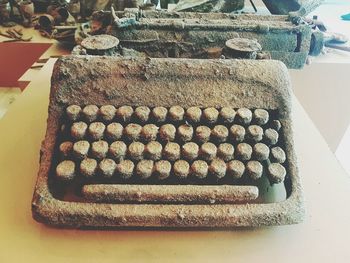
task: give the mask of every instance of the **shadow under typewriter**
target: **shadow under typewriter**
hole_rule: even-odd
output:
[[[47,132],[43,143],[39,174],[33,200],[33,215],[35,219],[46,224],[75,227],[221,227],[273,225],[299,223],[304,215],[303,202],[293,146],[290,112],[290,84],[287,71],[284,65],[278,61],[158,59],[135,59],[104,57],[65,57],[56,63],[52,79]]]

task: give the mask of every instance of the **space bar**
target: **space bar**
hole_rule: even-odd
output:
[[[193,203],[200,204],[229,203],[242,203],[254,200],[258,197],[259,192],[257,186],[218,185],[214,186],[210,185],[145,185],[104,184],[92,184],[82,186],[82,193],[83,197],[90,201],[96,202],[113,203],[123,202],[150,203]]]

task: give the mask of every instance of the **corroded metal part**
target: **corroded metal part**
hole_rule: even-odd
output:
[[[293,147],[290,98],[291,92],[287,69],[280,61],[234,60],[158,59],[145,59],[109,57],[63,57],[57,61],[53,72],[46,137],[42,145],[40,167],[32,204],[33,217],[40,222],[51,225],[80,228],[89,227],[220,227],[276,225],[297,223],[302,220],[304,212],[302,192]],[[200,201],[201,186],[208,185],[219,188],[223,196],[227,195],[224,185],[239,187],[256,185],[262,192],[259,182],[261,176],[279,183],[283,182],[288,197],[281,202],[265,203],[258,198],[253,201],[232,202],[228,200],[213,204],[191,204],[184,200],[172,205],[161,201],[169,194],[159,196],[159,192],[155,191],[153,196],[147,197],[147,204],[140,204],[131,193],[134,188],[159,188],[166,192],[173,188],[193,188],[190,195]],[[211,130],[220,125],[228,127],[235,125],[237,119],[244,130],[257,123],[256,115],[252,114],[253,109],[265,109],[269,115],[268,122],[263,125],[264,130],[270,129],[277,119],[280,124],[277,141],[269,132],[265,143],[267,147],[282,147],[285,154],[285,161],[274,153],[264,155],[279,162],[270,167],[268,174],[256,161],[256,148],[236,150],[238,143],[249,143],[250,137],[242,138],[243,142],[237,142],[230,138],[231,130],[216,145],[211,142]],[[202,142],[193,138],[198,145],[213,144],[215,148],[215,156],[205,161],[199,156],[196,163],[189,159],[181,159],[184,151],[180,146],[190,142],[177,139],[177,128],[187,122],[187,118],[194,118],[186,110],[192,107],[197,107],[211,117],[215,108],[219,114],[218,118],[202,119],[192,125],[209,127],[209,137]],[[76,194],[78,187],[91,184],[100,185],[109,184],[111,188],[128,185],[124,187],[132,201],[120,203],[94,202]],[[70,125],[80,122],[89,123],[103,122],[107,132],[108,123],[120,123],[123,129],[117,129],[124,134],[116,139],[124,143],[123,151],[113,150],[111,136],[94,141],[101,136],[91,136],[90,130],[76,138],[71,135]],[[143,127],[150,124],[157,125],[168,125],[170,119],[175,131],[171,142],[154,135],[145,140]],[[149,138],[162,141],[161,145],[176,144],[176,158],[163,151],[161,155],[152,155],[155,160],[147,158]],[[235,149],[227,155],[250,152],[238,161],[222,155],[221,143],[231,144]],[[135,123],[141,127],[139,136],[126,138],[124,132],[128,123]],[[165,107],[165,120],[160,124],[153,116],[156,107]],[[222,108],[234,108],[235,116],[229,122],[220,115]],[[149,109],[147,122],[134,116],[140,115],[140,106]],[[112,105],[114,115],[104,120],[106,105]],[[68,141],[74,142],[73,149],[65,147],[63,156],[61,144]],[[70,198],[69,189],[75,189],[75,198]],[[262,166],[270,163],[263,157],[260,162]],[[64,157],[70,163],[64,163],[56,170]],[[193,136],[197,136],[197,129],[193,129]],[[61,129],[63,120],[67,129]],[[173,193],[174,200],[181,197]],[[198,156],[203,154],[199,146]],[[70,180],[58,180],[58,178],[67,178]],[[161,129],[151,129],[160,133]]]
[[[225,44],[227,49],[227,52],[231,58],[238,58],[255,59],[257,54],[257,52],[261,51],[262,47],[261,46],[257,41],[253,39],[239,38],[233,38],[235,39],[231,39],[227,40]]]
[[[129,10],[122,12],[117,12],[115,16],[119,17],[112,28],[111,34],[117,37],[124,48],[136,50],[150,57],[200,58],[217,58],[221,56],[227,40],[237,38],[255,39],[262,47],[263,56],[257,56],[261,58],[270,58],[280,60],[290,68],[303,68],[310,50],[312,31],[309,25],[303,23],[295,24],[289,15],[262,15],[240,14],[212,13],[173,12],[163,11],[144,11],[140,13],[136,10]],[[121,25],[120,21],[127,18],[129,22]],[[107,11],[105,15],[110,15]],[[133,20],[132,24],[129,20]]]
[[[110,35],[106,35],[102,34],[104,35],[98,35],[90,36],[86,38],[81,42],[81,46],[85,49],[86,49],[87,54],[92,55],[113,55],[116,51],[117,45],[118,47],[119,42],[118,38],[114,37]]]

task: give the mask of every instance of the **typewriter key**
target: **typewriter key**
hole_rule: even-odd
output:
[[[73,143],[69,141],[64,141],[66,142],[61,143],[59,147],[59,151],[61,156],[63,157],[67,157],[71,154],[73,146]]]
[[[200,148],[200,155],[204,160],[209,161],[213,160],[216,156],[217,152],[217,147],[212,143],[208,142],[203,144],[202,145]]]
[[[233,159],[234,157],[234,148],[232,144],[227,143],[223,143],[218,146],[217,152],[217,156],[225,161],[229,161]]]
[[[88,105],[84,107],[82,112],[83,114],[84,119],[89,122],[92,122],[96,120],[98,115],[99,109],[96,105]]]
[[[56,175],[59,180],[64,181],[70,181],[74,179],[75,175],[75,164],[74,162],[69,160],[65,160],[58,164],[56,168]]]
[[[127,150],[127,147],[125,143],[121,141],[115,141],[110,145],[109,150],[109,154],[111,157],[112,158],[117,161],[123,160],[125,158]]]
[[[87,131],[88,125],[84,122],[76,122],[72,124],[71,129],[71,135],[74,139],[79,140],[84,138],[86,134],[86,129]]]
[[[96,160],[95,159],[87,158],[83,160],[82,161],[80,164],[80,173],[84,176],[88,178],[92,177],[96,174],[97,166],[98,165]]]
[[[265,125],[269,120],[269,114],[266,110],[262,109],[255,109],[253,115],[253,121],[258,125]]]
[[[161,161],[156,162],[154,166],[154,173],[157,178],[161,180],[168,178],[170,176],[171,168],[171,164],[169,161],[163,160],[159,160]]]
[[[134,114],[138,121],[143,122],[143,123],[148,121],[150,113],[151,112],[149,108],[145,106],[140,106],[136,108]]]
[[[221,125],[217,125],[212,129],[211,134],[211,136],[215,141],[220,142],[225,142],[228,136],[229,132],[227,128],[225,126]]]
[[[100,114],[101,118],[105,121],[112,121],[114,119],[116,112],[116,108],[112,105],[102,105],[100,109]]]
[[[198,126],[196,129],[196,138],[199,142],[204,143],[209,141],[210,140],[211,130],[209,127],[205,126]]]
[[[227,167],[225,162],[223,160],[215,158],[210,164],[209,169],[209,173],[214,177],[218,179],[222,178],[225,176]]]
[[[161,127],[159,131],[160,138],[164,141],[173,141],[175,139],[176,129],[174,125],[170,124],[166,124],[162,126]]]
[[[252,153],[252,148],[249,144],[245,143],[241,143],[237,145],[236,150],[236,157],[241,160],[243,161],[247,161],[251,159]]]
[[[74,143],[73,148],[73,156],[78,159],[80,160],[85,158],[87,155],[89,151],[90,147],[90,145],[88,141],[82,140],[84,141],[78,141]]]
[[[217,109],[213,107],[209,107],[209,108],[204,109],[203,113],[203,117],[204,121],[206,121],[208,123],[215,123],[217,121],[219,114],[219,113]]]
[[[184,110],[182,107],[178,106],[172,106],[171,108],[170,106],[169,113],[169,117],[171,121],[176,121],[174,122],[181,121],[182,121],[184,116],[185,111]]]
[[[249,125],[252,119],[252,113],[250,109],[245,108],[241,108],[237,110],[236,114],[238,122],[244,125]]]
[[[179,126],[177,132],[178,139],[183,142],[187,142],[192,140],[193,134],[193,127],[189,125],[185,124]]]
[[[271,163],[268,167],[268,177],[272,183],[280,183],[284,181],[286,174],[286,170],[281,164],[277,163]]]
[[[134,111],[132,107],[130,106],[122,106],[117,109],[116,115],[118,119],[124,122],[129,122],[132,116]]]
[[[121,162],[116,165],[116,171],[118,176],[123,179],[127,179],[132,177],[134,169],[135,166],[133,162],[129,160],[122,160]]]
[[[66,108],[66,113],[69,120],[73,121],[77,121],[79,119],[81,111],[81,107],[77,105],[71,105]]]
[[[205,161],[201,160],[197,160],[193,162],[191,166],[191,174],[196,177],[200,179],[206,178],[208,174],[208,165]]]
[[[155,107],[154,109],[153,107],[152,113],[154,120],[159,123],[162,122],[166,121],[168,110],[164,107]]]
[[[185,179],[188,175],[189,174],[190,166],[188,162],[183,160],[179,160],[175,162],[173,167],[174,175],[179,178],[181,179]]]
[[[268,145],[275,145],[278,141],[279,135],[277,131],[273,129],[270,128],[265,130],[264,135],[265,140]]]
[[[159,128],[156,125],[152,124],[147,124],[142,128],[141,133],[141,137],[142,137],[144,141],[148,142],[149,141],[153,141],[157,139],[157,136]]]
[[[270,157],[272,162],[280,163],[284,163],[286,160],[286,155],[283,149],[279,147],[275,147],[271,149],[271,153]]]
[[[136,173],[140,178],[145,179],[149,178],[152,175],[154,163],[152,160],[141,160],[136,166]]]
[[[236,115],[236,111],[233,108],[229,107],[223,107],[220,111],[219,115],[223,122],[228,123],[232,123],[234,120]]]
[[[175,161],[179,159],[180,157],[180,145],[176,143],[170,142],[168,142],[165,146],[163,150],[163,158],[164,158],[170,161]]]
[[[232,125],[230,129],[230,133],[232,138],[234,142],[240,142],[244,141],[245,135],[246,132],[244,127],[240,125]]]
[[[101,159],[105,158],[109,149],[108,143],[105,141],[100,140],[102,141],[97,141],[92,143],[91,148],[91,153],[93,157],[100,160]]]
[[[93,140],[98,140],[103,138],[104,132],[106,127],[105,126],[102,122],[92,122],[94,123],[90,123],[88,130],[90,137]]]
[[[159,142],[155,141],[150,141],[145,147],[145,157],[152,160],[157,160],[161,159],[162,155],[162,146]]]
[[[240,179],[243,175],[245,170],[245,166],[241,161],[235,160],[231,160],[227,165],[227,172],[228,176],[229,176],[235,180]]]
[[[182,146],[182,156],[187,160],[191,161],[197,158],[198,158],[199,147],[196,143],[192,142],[188,142]]]
[[[131,159],[137,161],[143,159],[144,148],[144,144],[143,144],[140,142],[133,142],[129,145],[128,150],[128,152]]]
[[[186,117],[188,121],[192,123],[196,123],[200,122],[201,117],[202,113],[202,110],[198,107],[191,107],[186,110]]]
[[[269,158],[270,150],[268,146],[262,143],[258,143],[253,146],[253,154],[255,159],[259,161],[264,161],[268,159]]]
[[[257,161],[249,161],[246,165],[246,170],[247,174],[252,180],[256,180],[260,178],[261,178],[263,171],[263,167],[261,163]]]
[[[123,132],[126,138],[132,141],[136,141],[139,140],[140,135],[142,130],[142,126],[138,124],[132,123],[130,123],[125,127]]]
[[[112,177],[114,173],[116,168],[116,164],[114,160],[106,158],[107,159],[103,159],[99,164],[99,169],[101,176],[106,178],[110,178]]]
[[[119,123],[117,123],[113,122],[108,125],[105,132],[108,139],[113,141],[118,140],[122,137],[123,131],[123,126]]]

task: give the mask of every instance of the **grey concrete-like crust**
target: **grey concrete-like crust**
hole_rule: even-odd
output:
[[[299,223],[303,219],[304,212],[302,192],[293,148],[292,129],[290,115],[291,109],[290,100],[291,92],[287,69],[280,61],[224,60],[164,59],[134,59],[110,57],[66,57],[58,60],[53,71],[46,137],[42,145],[40,167],[32,204],[33,217],[39,221],[50,225],[81,228],[86,227],[212,227],[255,226]],[[179,105],[185,107],[194,106],[226,106],[256,108],[278,109],[281,122],[283,126],[283,138],[287,155],[287,172],[289,176],[289,196],[284,202],[264,204],[222,204],[209,205],[124,204],[84,203],[62,201],[54,198],[49,188],[49,177],[56,139],[59,129],[60,120],[65,108],[68,104],[96,104],[164,106]]]

